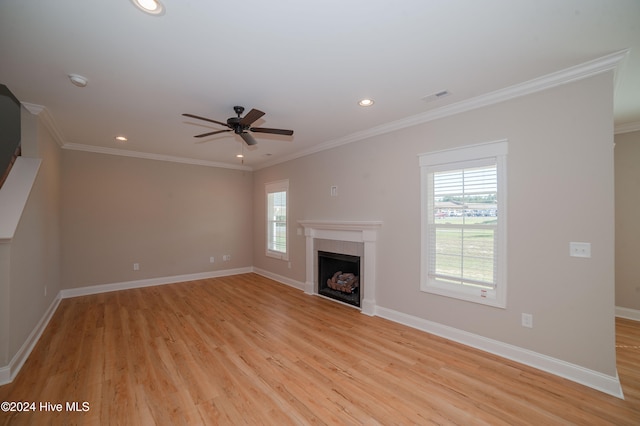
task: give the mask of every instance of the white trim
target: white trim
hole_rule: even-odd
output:
[[[615,125],[614,129],[614,133],[617,134],[621,134],[633,132],[638,131],[640,131],[640,121],[636,122],[633,122],[616,125]]]
[[[539,353],[444,325],[407,314],[378,306],[377,315],[383,318],[429,333],[526,365],[578,383],[624,400],[622,388],[617,373],[614,377]]]
[[[612,70],[617,70],[629,54],[629,48],[593,60],[527,81],[472,98],[381,125],[316,145],[308,149],[258,165],[253,170],[258,170],[281,163],[354,142],[421,124],[510,100],[597,75]]]
[[[65,143],[64,138],[59,130],[53,117],[49,112],[47,108],[40,105],[23,102],[21,103],[32,115],[36,115],[40,121],[45,127],[48,131],[56,143],[62,148]]]
[[[624,399],[618,376],[610,376],[534,352],[427,320],[379,306],[373,306],[374,315],[487,352],[521,363],[576,382],[619,398]],[[220,277],[253,272],[303,291],[306,284],[254,267],[245,267],[236,269],[183,275],[78,288],[61,290],[51,304],[39,322],[8,366],[0,367],[0,385],[8,384],[15,378],[38,341],[59,305],[61,299],[121,290]],[[380,222],[359,222],[367,229]],[[309,223],[327,224],[325,222],[303,221]]]
[[[265,183],[265,254],[266,256],[286,261],[289,261],[289,250],[290,246],[289,235],[290,213],[289,208],[290,204],[289,178]],[[285,251],[283,252],[270,249],[270,224],[269,195],[278,192],[285,192],[285,210],[286,214],[285,219]]]
[[[319,220],[301,220],[297,222],[304,227],[320,231],[325,230],[354,231],[358,232],[375,231],[382,226],[382,221],[341,221]]]
[[[316,270],[315,265],[317,260],[314,245],[314,238],[342,241],[347,241],[363,243],[364,247],[364,276],[366,281],[363,288],[361,312],[371,316],[376,315],[376,289],[377,283],[376,266],[377,247],[376,243],[378,230],[382,225],[382,221],[329,221],[301,220],[297,222],[305,228],[306,244],[305,252],[306,258],[306,273],[305,292],[309,294],[317,294],[314,274]]]
[[[42,161],[41,159],[18,156],[0,191],[0,243],[7,242],[12,240],[34,184]]]
[[[616,86],[620,79],[618,75],[624,61],[628,58],[630,50],[626,49],[590,61],[482,95],[381,125],[318,144],[310,148],[260,164],[254,167],[233,165],[229,163],[213,162],[155,154],[115,149],[72,143],[66,143],[52,117],[46,108],[37,104],[22,103],[32,114],[42,116],[44,124],[61,147],[67,149],[103,153],[133,157],[225,168],[238,169],[252,171],[261,169],[354,142],[395,131],[513,99],[597,75],[610,70],[615,71]]]
[[[306,287],[304,282],[297,281],[281,275],[277,274],[271,272],[257,267],[253,267],[252,271],[257,274],[273,280],[286,285],[302,291],[306,291]]]
[[[61,147],[64,149],[120,156],[170,162],[211,167],[233,169],[251,171],[251,167],[220,162],[216,162],[189,158],[150,153],[96,146],[82,144],[68,143],[64,143]]]
[[[38,341],[56,310],[61,300],[63,299],[129,289],[139,288],[198,280],[212,278],[248,273],[253,272],[253,267],[241,268],[165,277],[125,282],[100,285],[61,290],[56,297],[35,328],[7,366],[0,367],[0,385],[11,383],[18,373]]]
[[[505,308],[507,299],[507,258],[508,254],[507,243],[507,211],[506,206],[507,192],[507,166],[508,140],[500,140],[494,142],[484,143],[419,154],[421,197],[421,241],[420,290],[424,292],[499,308]],[[462,286],[439,282],[429,277],[429,269],[431,254],[430,231],[433,225],[430,221],[428,213],[433,197],[430,178],[433,172],[469,167],[475,162],[483,162],[494,158],[497,168],[498,208],[497,239],[496,243],[497,257],[496,285],[494,289],[485,291],[478,289],[466,289]]]
[[[504,139],[496,141],[464,146],[442,150],[418,154],[420,167],[433,166],[464,161],[469,161],[502,156],[506,156],[508,152],[508,141]]]
[[[227,276],[253,272],[251,267],[240,268],[191,274],[146,279],[124,282],[90,286],[68,289],[64,289],[60,292],[63,299],[81,296],[97,294],[115,291],[139,288],[162,285]]]
[[[228,163],[202,160],[197,159],[150,153],[83,144],[65,142],[64,138],[58,128],[55,121],[46,107],[40,105],[23,102],[22,105],[32,114],[37,116],[41,122],[50,133],[58,145],[63,149],[104,154],[161,161],[220,168],[235,169],[239,170],[252,171],[252,167]]]
[[[11,383],[19,372],[35,346],[39,340],[56,310],[61,300],[61,294],[58,293],[40,320],[17,352],[6,367],[0,367],[0,385]]]
[[[629,308],[620,307],[616,306],[615,309],[615,313],[616,317],[628,319],[638,321],[640,321],[640,310],[633,309]]]

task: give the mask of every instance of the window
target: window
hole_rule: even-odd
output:
[[[287,221],[288,185],[288,180],[266,183],[267,214],[266,229],[267,227],[266,238],[266,255],[284,260],[288,260]]]
[[[421,289],[427,292],[505,308],[506,298],[506,237],[505,233],[506,215],[506,164],[507,142],[501,141],[420,155],[422,207]]]

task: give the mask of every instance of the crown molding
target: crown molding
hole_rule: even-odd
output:
[[[46,107],[39,105],[30,103],[22,102],[22,105],[32,114],[38,116],[40,121],[50,133],[57,144],[61,147],[65,144],[64,139],[55,122],[52,116]]]
[[[613,70],[614,74],[614,83],[616,87],[620,77],[619,72],[620,64],[626,60],[629,54],[629,48],[590,61],[511,86],[469,99],[448,105],[419,114],[374,127],[366,130],[353,133],[344,137],[325,142],[303,151],[262,164],[254,169],[260,169],[350,143],[410,127],[510,100],[580,80]]]
[[[616,125],[614,129],[614,133],[617,134],[629,133],[631,132],[640,131],[640,121],[638,122],[633,122]]]
[[[304,150],[260,164],[254,167],[233,165],[228,163],[207,161],[180,157],[79,144],[66,143],[47,108],[36,104],[22,103],[29,112],[40,117],[45,127],[49,130],[60,147],[66,149],[155,160],[250,171],[257,170],[351,143],[444,118],[517,98],[594,76],[609,71],[614,71],[614,87],[618,87],[622,65],[629,56],[629,48],[587,62],[482,95],[371,128],[328,141]],[[640,123],[629,123],[615,127],[615,134],[640,130]]]
[[[234,169],[248,171],[254,170],[248,166],[235,165],[227,163],[202,160],[173,156],[142,152],[89,145],[72,143],[65,142],[64,138],[58,128],[52,116],[46,107],[35,104],[23,102],[22,105],[32,114],[37,116],[45,127],[50,133],[58,145],[63,149],[73,150],[96,153],[122,156],[136,158],[164,161],[203,166],[210,167]]]
[[[203,160],[158,154],[104,147],[83,144],[69,143],[65,143],[62,147],[63,149],[87,152],[136,158],[152,160],[163,161],[202,166],[211,167],[233,169],[247,171],[253,170],[250,166],[235,165],[227,163]]]

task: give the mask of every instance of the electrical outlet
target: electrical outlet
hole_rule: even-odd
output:
[[[223,261],[230,261],[231,257],[230,255],[223,255]]]
[[[140,267],[139,263],[134,263],[133,265],[133,269],[134,271],[138,271],[140,268]]]
[[[211,256],[209,261],[211,262],[209,263],[214,263],[215,259],[214,256]]]
[[[338,194],[338,190],[337,186],[331,186],[330,190],[330,194],[332,197],[336,197]]]
[[[584,242],[570,242],[570,256],[574,257],[591,258],[591,244]]]
[[[532,314],[522,313],[522,326],[528,328],[533,328],[533,316]]]

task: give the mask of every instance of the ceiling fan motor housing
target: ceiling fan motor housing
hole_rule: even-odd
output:
[[[239,134],[240,134],[250,126],[242,126],[240,123],[240,117],[232,117],[228,119],[227,120],[227,125],[234,130],[234,133]],[[235,107],[238,108],[243,108],[241,107]]]

